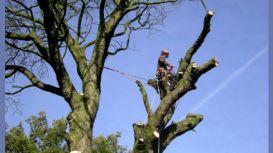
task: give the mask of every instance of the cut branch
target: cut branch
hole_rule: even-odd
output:
[[[203,29],[199,36],[193,45],[188,50],[185,55],[184,59],[181,59],[177,74],[179,74],[179,72],[184,72],[191,61],[191,60],[193,56],[197,51],[200,47],[204,41],[206,37],[210,30],[210,23],[211,19],[214,14],[214,12],[212,11],[208,11],[204,19],[204,22]],[[181,78],[179,75],[176,77]]]
[[[173,140],[177,137],[191,130],[195,130],[193,129],[203,120],[203,116],[201,115],[193,114],[189,113],[184,120],[176,123],[174,123],[165,128],[162,132],[161,137],[162,142],[161,145],[161,149],[163,150],[167,149],[166,148],[171,142]]]
[[[200,66],[195,68],[195,73],[196,73],[198,77],[207,72],[213,68],[219,65],[219,63],[217,59],[215,58],[213,58],[206,63]]]

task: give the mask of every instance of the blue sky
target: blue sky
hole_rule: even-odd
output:
[[[210,153],[264,153],[268,152],[268,47],[268,1],[264,0],[206,0],[209,9],[215,11],[215,15],[212,20],[211,31],[202,46],[192,59],[200,65],[215,56],[220,62],[219,66],[202,76],[197,83],[197,89],[181,98],[173,120],[177,121],[183,119],[188,112],[204,114],[204,119],[196,128],[196,132],[189,132],[178,138],[167,148],[166,153],[178,153],[182,152],[193,153],[201,152]],[[143,31],[132,34],[131,49],[107,59],[106,66],[112,67],[125,72],[146,78],[154,78],[157,60],[161,50],[165,48],[171,52],[168,61],[176,66],[180,58],[184,56],[185,52],[192,44],[202,29],[203,18],[205,13],[200,2],[196,2],[186,2],[180,7],[176,7],[170,10],[163,26],[159,27],[160,32],[152,33]],[[103,75],[101,101],[94,129],[94,135],[107,135],[119,131],[123,132],[119,143],[131,149],[133,144],[133,136],[132,123],[140,121],[144,121],[146,117],[145,109],[143,105],[141,95],[136,84],[132,81],[125,78],[119,74],[104,69]],[[23,121],[31,115],[36,114],[41,111],[45,111],[50,122],[66,116],[69,111],[69,107],[62,98],[41,91],[37,89],[30,89],[25,91],[18,97],[21,102],[23,115],[14,114],[10,112],[6,114],[6,121],[11,127]],[[67,61],[67,65],[75,83],[79,82],[73,62]],[[146,87],[151,102],[155,94],[154,90]],[[153,105],[153,109],[157,108],[159,96],[156,96]],[[46,81],[57,83],[51,78],[55,77],[50,74]],[[26,82],[22,78],[20,82]],[[76,89],[82,89],[78,85]]]

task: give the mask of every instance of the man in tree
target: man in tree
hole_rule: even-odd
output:
[[[164,49],[161,53],[161,54],[158,60],[157,71],[157,77],[159,82],[160,98],[162,99],[166,94],[166,89],[168,85],[168,82],[170,85],[170,89],[173,89],[175,85],[175,74],[173,73],[172,72],[173,65],[169,64],[166,60],[169,56],[169,51],[166,49]]]
[[[166,58],[170,57],[169,56],[169,51],[165,49],[161,52],[160,58],[159,56],[157,70],[158,72],[162,72],[162,71],[166,72],[171,68],[174,66],[170,64],[166,61]]]

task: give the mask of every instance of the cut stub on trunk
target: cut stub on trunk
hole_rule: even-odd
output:
[[[80,151],[72,151],[69,153],[83,153]]]

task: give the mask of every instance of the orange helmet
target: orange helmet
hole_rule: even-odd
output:
[[[169,55],[169,51],[167,49],[163,49],[165,50],[162,50],[162,55],[165,55],[163,54],[168,55]]]

